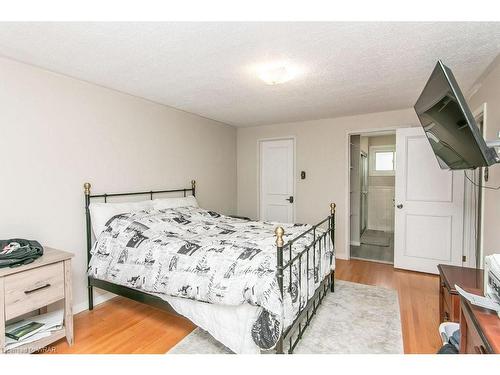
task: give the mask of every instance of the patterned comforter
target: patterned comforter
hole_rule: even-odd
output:
[[[289,267],[284,272],[284,298],[280,293],[276,276],[276,249],[274,231],[276,223],[246,221],[221,215],[214,212],[192,207],[183,207],[174,209],[152,210],[118,215],[110,219],[94,244],[88,272],[89,276],[155,294],[181,297],[214,304],[237,305],[246,303],[263,308],[252,328],[252,338],[261,349],[273,349],[283,329],[292,323],[298,312],[331,269],[330,260],[332,249],[329,237],[323,242],[321,249],[317,245],[315,254],[309,250],[309,261],[303,254],[300,268],[297,261],[292,267],[291,282]],[[285,242],[308,229],[310,225],[293,225],[281,224],[285,230]],[[293,247],[293,254],[297,254],[312,242],[312,233],[297,241]],[[284,255],[284,263],[290,258],[287,250]],[[300,286],[298,272],[302,272]]]

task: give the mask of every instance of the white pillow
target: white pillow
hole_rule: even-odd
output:
[[[186,196],[188,197],[172,198],[162,198],[156,199],[152,201],[154,209],[163,209],[183,207],[199,207],[197,200],[194,196]]]
[[[119,214],[135,212],[147,209],[152,209],[153,205],[151,199],[146,201],[119,203],[91,203],[89,206],[93,231],[95,236],[98,236],[105,228],[106,223],[114,216]]]

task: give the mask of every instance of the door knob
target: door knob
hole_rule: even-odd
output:
[[[403,204],[398,204],[397,207],[398,209],[402,209],[403,208]]]
[[[291,196],[288,198],[285,199],[291,203],[295,202],[294,201],[294,197],[292,196]]]

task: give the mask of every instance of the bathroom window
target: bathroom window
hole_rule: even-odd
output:
[[[370,167],[370,176],[395,176],[395,145],[389,145],[387,146],[374,146],[370,147],[369,151]]]

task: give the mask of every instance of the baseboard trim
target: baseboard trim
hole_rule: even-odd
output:
[[[112,293],[108,292],[104,292],[104,293],[94,295],[94,307],[111,299],[115,297],[116,297],[116,295]],[[83,311],[88,310],[88,301],[85,301],[73,306],[73,313],[76,314]]]

